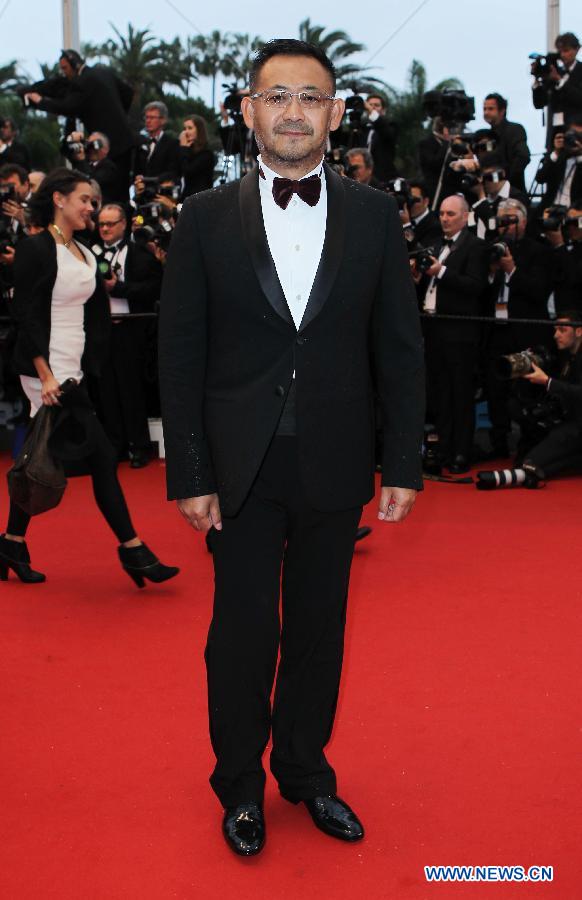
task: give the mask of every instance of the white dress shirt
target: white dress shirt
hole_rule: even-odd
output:
[[[423,311],[432,314],[436,313],[437,299],[437,281],[443,277],[446,271],[446,266],[441,265],[441,268],[436,276],[431,277],[425,296],[423,306]],[[438,260],[442,265],[448,257],[453,248],[446,243],[441,249]],[[449,239],[454,243],[456,242],[462,232],[460,231]]]
[[[259,189],[263,219],[268,243],[282,289],[296,327],[298,330],[304,314],[322,253],[326,229],[327,211],[326,181],[322,162],[304,178],[319,173],[321,180],[321,196],[316,206],[310,206],[294,194],[285,210],[275,203],[272,191],[273,181],[277,174],[268,168],[259,155],[258,163],[265,178],[259,177]]]
[[[125,282],[125,267],[128,251],[128,247],[127,243],[123,243],[120,249],[118,241],[115,245],[110,245],[104,244],[104,251],[110,250],[115,246],[115,251],[111,261],[111,267],[117,277],[117,281]],[[128,302],[125,298],[111,297],[110,295],[109,299],[111,315],[118,315],[127,314],[130,312]]]

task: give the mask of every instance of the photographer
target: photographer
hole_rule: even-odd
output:
[[[478,198],[471,206],[475,217],[476,232],[478,237],[488,240],[494,240],[497,236],[497,229],[496,218],[498,209],[501,202],[510,198],[520,202],[525,207],[528,203],[528,198],[524,193],[513,187],[507,179],[502,158],[496,152],[486,154],[481,157],[479,170],[476,174],[476,182],[470,189],[471,193]]]
[[[133,468],[143,467],[149,463],[150,446],[144,377],[148,319],[122,319],[129,313],[153,312],[159,299],[163,271],[161,265],[147,246],[126,239],[127,220],[124,208],[119,204],[107,204],[100,210],[98,226],[103,251],[98,257],[98,263],[110,300],[110,311],[114,318],[108,356],[98,387],[102,420],[106,431],[119,456],[128,454]]]
[[[491,490],[498,487],[524,485],[530,488],[543,487],[546,479],[566,469],[582,468],[582,328],[571,324],[580,320],[580,314],[576,309],[565,313],[557,320],[554,330],[554,340],[561,358],[561,363],[557,377],[551,377],[531,359],[529,373],[522,376],[527,382],[539,388],[534,398],[522,407],[522,419],[529,423],[532,444],[524,454],[523,463],[518,468],[488,472],[477,472],[476,488],[482,490]]]
[[[101,189],[103,203],[115,202],[124,204],[128,203],[128,189],[116,165],[109,159],[110,143],[108,138],[105,134],[98,132],[93,132],[85,142],[82,132],[73,132],[68,136],[66,144],[71,161],[76,169],[88,175],[98,183]]]
[[[562,222],[558,217],[556,222],[557,226],[545,231],[545,236],[552,249],[551,254],[551,278],[556,312],[559,316],[564,310],[571,309],[582,303],[582,197],[578,197],[567,211]]]
[[[149,178],[156,177],[163,173],[171,174],[178,182],[181,177],[180,154],[180,145],[178,139],[165,130],[168,119],[168,110],[165,104],[159,101],[154,101],[146,105],[144,109],[144,118],[146,137],[138,149],[135,168],[136,176],[135,180],[136,194],[139,194],[144,177]]]
[[[0,166],[10,163],[19,165],[28,172],[31,168],[29,151],[25,144],[17,140],[17,131],[15,123],[13,119],[9,117],[0,118]]]
[[[525,185],[524,172],[531,159],[530,153],[527,143],[527,135],[522,125],[507,120],[507,100],[498,93],[490,93],[485,98],[483,106],[483,118],[491,128],[496,141],[495,151],[501,158],[508,180],[513,187],[525,193],[526,189]]]
[[[428,380],[433,392],[435,423],[439,438],[438,454],[442,463],[454,474],[468,471],[474,431],[474,373],[482,327],[480,323],[458,319],[431,319],[430,315],[479,316],[482,311],[482,296],[487,280],[486,245],[467,230],[469,207],[463,197],[455,195],[445,198],[441,203],[439,217],[444,237],[424,274],[418,271],[414,259],[412,267],[413,278],[417,284],[423,311],[427,314],[424,323]]]
[[[346,175],[359,183],[364,184],[377,189],[383,189],[383,185],[378,181],[374,175],[374,163],[371,152],[365,148],[359,147],[348,150],[345,155],[348,164],[346,172]]]
[[[31,195],[27,171],[17,164],[6,164],[0,168],[0,212],[3,222],[2,228],[6,238],[16,241],[24,234],[25,216],[25,209]]]
[[[63,50],[58,63],[66,81],[65,90],[55,90],[54,79],[46,83],[38,83],[25,93],[24,100],[36,108],[57,115],[81,119],[85,133],[90,134],[96,131],[107,135],[110,141],[110,158],[118,168],[124,183],[128,183],[131,157],[135,141],[128,119],[128,113],[133,97],[133,89],[117,75],[112,68],[100,65],[89,67],[75,50]]]
[[[490,438],[493,457],[508,457],[508,439],[511,429],[511,418],[508,405],[510,396],[510,383],[496,376],[496,362],[500,356],[516,352],[523,348],[545,343],[549,335],[547,327],[524,324],[509,323],[507,319],[546,319],[550,268],[547,250],[536,241],[526,236],[527,210],[518,200],[507,199],[500,202],[497,212],[497,224],[500,242],[491,247],[489,266],[489,288],[486,293],[487,315],[495,318],[496,324],[490,328],[485,344],[486,387],[491,425]]]
[[[442,231],[439,218],[430,208],[430,199],[426,184],[420,180],[408,182],[409,193],[411,199],[407,207],[408,219],[413,237],[413,243],[415,248],[429,247],[442,240]]]
[[[557,36],[555,44],[557,54],[552,54],[532,62],[532,72],[534,76],[533,95],[533,104],[536,109],[548,108],[547,148],[551,148],[556,128],[569,128],[573,117],[582,114],[582,66],[576,58],[581,44],[573,33],[568,32]]]
[[[568,131],[556,133],[553,140],[553,151],[545,156],[536,177],[538,182],[547,185],[541,205],[543,209],[556,205],[570,206],[572,197],[582,196],[582,114],[578,114],[572,118]]]
[[[182,200],[195,193],[212,188],[214,179],[214,170],[216,163],[216,156],[209,148],[206,122],[202,116],[193,114],[185,119],[183,123],[183,130],[179,136],[180,151],[179,149],[181,173],[184,185],[182,195]]]
[[[385,182],[397,176],[395,160],[397,133],[397,125],[389,119],[387,115],[386,101],[379,95],[369,94],[365,103],[365,107],[367,114],[367,121],[365,125],[366,144],[372,156],[375,175],[379,182]]]

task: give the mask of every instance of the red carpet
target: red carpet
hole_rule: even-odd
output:
[[[2,669],[0,895],[8,900],[154,900],[243,897],[260,898],[424,900],[428,898],[534,898],[576,900],[582,896],[580,833],[582,805],[582,631],[579,533],[582,480],[561,480],[538,492],[520,490],[481,495],[471,487],[429,483],[410,520],[400,527],[375,523],[373,506],[363,516],[375,531],[355,553],[343,688],[330,757],[340,775],[340,794],[357,808],[368,831],[361,845],[346,846],[315,831],[304,809],[283,802],[269,779],[266,806],[269,841],[261,857],[241,861],[227,850],[220,833],[221,811],[206,782],[212,761],[207,734],[203,649],[211,605],[211,561],[202,542],[163,499],[163,467],[157,462],[141,472],[123,468],[122,475],[138,530],[165,562],[180,564],[183,573],[166,587],[138,591],[117,564],[115,543],[91,502],[89,479],[73,479],[60,509],[33,522],[29,542],[35,566],[49,575],[46,585],[26,586],[12,579],[0,587]],[[427,884],[423,865],[553,865],[553,883]],[[1,484],[9,460],[2,459]]]

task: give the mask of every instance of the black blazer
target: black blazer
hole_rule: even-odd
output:
[[[512,318],[525,319],[529,318],[548,319],[547,301],[550,290],[550,273],[551,263],[548,248],[527,236],[511,245],[511,252],[515,262],[516,268],[509,282],[508,316]],[[497,330],[501,329],[510,333],[515,341],[515,349],[520,350],[541,343],[551,342],[552,329],[545,326],[508,324],[492,326]],[[495,305],[504,280],[504,273],[498,271],[486,294],[486,315],[495,316]]]
[[[20,242],[17,246],[14,265],[14,294],[11,310],[17,325],[17,336],[13,359],[13,368],[19,374],[38,376],[32,360],[41,355],[50,364],[49,352],[52,294],[57,275],[57,259],[56,244],[48,230]],[[106,291],[97,272],[97,285],[94,293],[84,305],[85,348],[81,363],[82,371],[86,374],[98,375],[106,354],[110,328],[109,305]]]
[[[0,167],[6,164],[16,164],[22,166],[28,173],[31,168],[31,164],[29,151],[26,145],[18,140],[14,140],[6,150],[0,154]]]
[[[420,450],[423,430],[423,349],[412,281],[396,203],[388,195],[341,177],[325,166],[328,205],[326,233],[321,259],[301,326],[295,327],[270,254],[263,223],[256,168],[241,180],[186,199],[170,248],[161,299],[159,357],[169,499],[218,493],[224,514],[235,515],[251,487],[277,426],[295,370],[296,430],[301,476],[312,505],[321,510],[344,509],[366,503],[374,494],[374,410],[370,350],[372,342],[384,427],[383,484],[421,489]]]
[[[212,188],[214,179],[214,169],[216,161],[215,155],[210,149],[205,149],[195,152],[189,147],[179,147],[179,153],[181,172],[184,182],[182,198],[185,198],[201,191]]]
[[[497,142],[496,152],[503,158],[507,177],[513,187],[523,192],[526,191],[524,172],[531,159],[530,153],[527,143],[527,134],[522,125],[504,119],[492,128]]]
[[[429,209],[427,215],[417,224],[413,223],[413,229],[415,244],[419,247],[434,247],[442,241],[442,231],[439,218],[437,214]]]
[[[37,108],[59,115],[78,117],[82,120],[87,135],[94,131],[102,132],[109,138],[111,146],[110,153],[111,157],[116,157],[130,149],[135,143],[134,135],[130,127],[127,114],[133,97],[133,89],[116,74],[113,69],[103,66],[90,67],[85,65],[80,73],[69,82],[69,90],[61,97],[44,96]]]
[[[75,163],[75,167],[97,181],[101,189],[103,205],[110,203],[119,203],[127,205],[129,198],[127,180],[116,164],[108,157],[92,165],[88,160],[80,160]]]
[[[137,152],[135,168],[135,173],[148,177],[164,175],[172,175],[177,182],[181,176],[180,157],[179,153],[180,149],[178,138],[165,131],[159,139],[153,152],[148,160],[148,154],[150,142],[148,137],[144,138]]]
[[[488,283],[487,245],[465,228],[454,244],[444,263],[446,271],[441,279],[437,279],[436,312],[449,315],[478,316],[483,314],[482,302],[485,289]],[[481,323],[453,320],[440,320],[427,317],[424,321],[427,329],[426,334],[443,341],[460,342],[478,342],[482,329]],[[419,287],[419,299],[423,302],[430,280],[426,275],[421,281]],[[437,257],[442,249],[441,245],[435,248]]]
[[[162,265],[147,248],[130,241],[128,247],[124,270],[124,282],[118,281],[111,292],[111,296],[127,299],[130,313],[153,312],[156,304],[160,299],[163,271]]]
[[[547,117],[548,124],[547,131],[547,147],[551,147],[552,136],[555,130],[553,124],[553,114],[561,111],[564,115],[564,123],[567,129],[573,116],[582,113],[582,64],[578,59],[567,80],[562,88],[557,90],[554,86],[549,86],[545,84],[534,85],[532,94],[533,104],[536,109],[542,109],[547,106],[549,107]]]
[[[582,242],[577,241],[569,245],[563,245],[551,251],[552,268],[551,273],[555,306],[557,314],[578,309],[582,317]]]
[[[563,151],[558,154],[556,161],[552,161],[550,152],[546,155],[536,175],[538,182],[546,185],[541,204],[542,210],[555,202],[556,196],[565,175],[567,160],[567,155]],[[578,163],[571,183],[570,200],[575,201],[582,197],[582,163]]]
[[[385,116],[380,115],[375,122],[368,123],[368,130],[372,131],[370,150],[374,164],[374,175],[378,181],[385,182],[390,179],[396,177],[397,173],[395,162],[397,131],[397,126]]]

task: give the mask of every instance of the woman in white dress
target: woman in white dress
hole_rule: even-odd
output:
[[[43,232],[19,242],[14,265],[15,291],[12,305],[18,328],[13,363],[31,405],[31,417],[44,405],[63,407],[62,446],[56,436],[50,450],[57,456],[86,460],[91,474],[97,505],[119,541],[118,553],[122,566],[140,588],[146,581],[161,582],[175,576],[179,569],[162,564],[136,534],[116,472],[116,454],[94,412],[86,387],[85,375],[97,375],[106,356],[110,324],[108,297],[99,275],[93,254],[74,239],[74,232],[85,228],[92,211],[90,178],[74,170],[57,169],[45,179],[31,202],[33,216],[46,228]],[[46,580],[44,575],[31,569],[25,537],[31,517],[11,501],[6,533],[0,536],[0,580],[6,580],[10,569],[25,583],[37,583]],[[77,385],[64,395],[59,386],[71,378]],[[66,436],[74,433],[77,442],[74,458],[70,454],[71,440],[66,444]]]

